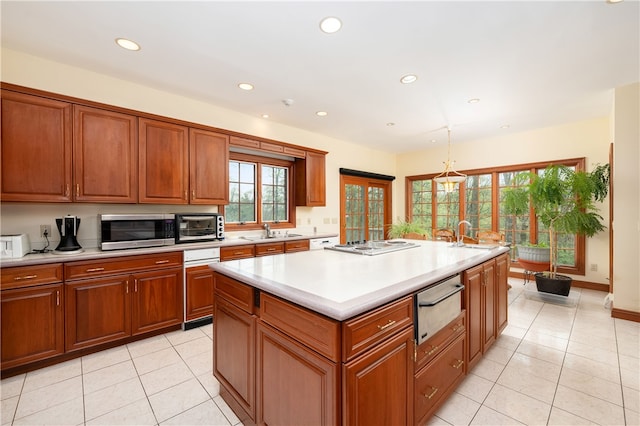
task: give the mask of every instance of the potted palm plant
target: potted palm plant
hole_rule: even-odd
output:
[[[610,168],[608,164],[596,166],[592,172],[577,171],[563,165],[550,165],[540,174],[530,174],[530,184],[518,189],[528,194],[528,200],[520,198],[520,205],[530,202],[541,223],[547,228],[549,235],[550,263],[549,271],[537,273],[535,277],[538,290],[567,296],[569,294],[572,278],[558,274],[558,233],[582,235],[590,237],[605,229],[602,222],[603,218],[599,215],[596,203],[604,201],[608,193]]]

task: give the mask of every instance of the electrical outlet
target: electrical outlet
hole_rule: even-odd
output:
[[[594,271],[594,272],[598,270],[598,265],[596,264],[591,264],[590,267],[590,271]]]
[[[50,239],[51,235],[51,226],[49,225],[40,225],[40,235],[42,238],[49,237]]]

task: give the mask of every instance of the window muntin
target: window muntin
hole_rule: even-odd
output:
[[[474,229],[473,236],[477,229],[490,229],[504,233],[506,241],[512,244],[512,258],[515,258],[515,245],[530,242],[548,242],[548,234],[537,219],[534,212],[530,209],[529,213],[516,218],[505,214],[501,205],[504,189],[518,184],[517,175],[542,172],[549,164],[562,164],[578,170],[584,170],[584,158],[501,167],[469,171],[463,171],[468,177],[466,182],[460,184],[459,189],[447,196],[442,187],[431,180],[436,174],[413,176],[407,177],[407,204],[408,220],[427,223],[435,217],[432,212],[436,212],[436,222],[432,229],[446,228],[454,229],[460,219],[470,220]],[[568,235],[559,235],[559,263],[561,272],[585,275],[585,247],[584,236]],[[487,203],[490,193],[491,204],[490,212]],[[424,205],[431,203],[430,209]],[[492,225],[484,227],[488,222]],[[467,188],[471,183],[472,189]],[[467,230],[466,235],[472,234]]]

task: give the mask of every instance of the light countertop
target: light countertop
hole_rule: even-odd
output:
[[[448,242],[409,240],[419,247],[373,256],[368,256],[328,250],[319,250],[230,261],[209,265],[212,269],[259,289],[340,321],[347,319],[396,299],[414,292],[508,251],[508,247],[498,246],[489,250],[476,248],[454,247]]]
[[[0,260],[0,267],[27,266],[42,264],[59,263],[86,260],[139,255],[171,252],[205,248],[218,247],[286,241],[290,241],[334,237],[338,234],[330,233],[318,233],[316,234],[301,234],[295,237],[280,237],[265,239],[247,239],[240,237],[232,236],[222,241],[212,241],[196,243],[185,243],[158,247],[126,249],[103,251],[98,248],[86,248],[83,252],[75,254],[55,254],[52,252],[42,253],[31,253],[19,258],[10,258]]]

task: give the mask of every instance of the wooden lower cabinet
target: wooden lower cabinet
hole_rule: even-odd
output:
[[[90,279],[65,284],[66,308],[66,351],[71,351],[125,338],[131,335],[131,301],[128,275],[122,275],[113,277]]]
[[[68,352],[105,343],[112,342],[178,325],[183,322],[183,272],[181,251],[161,254],[129,256],[100,260],[78,261],[65,264],[65,306],[66,326],[65,347]]]
[[[468,329],[467,337],[468,341],[467,368],[470,369],[474,367],[484,354],[495,341],[498,335],[497,324],[497,311],[506,310],[506,295],[499,295],[497,291],[496,264],[496,258],[469,269],[464,272],[465,298],[465,306],[467,311]],[[502,289],[506,292],[506,283]],[[504,303],[502,307],[497,302]]]
[[[185,321],[191,321],[200,318],[213,315],[213,272],[208,265],[202,265],[185,269],[185,281],[186,296],[185,301],[186,305],[185,310]]]
[[[5,290],[1,292],[1,362],[3,370],[58,355],[64,353],[64,296],[62,283],[57,283],[16,289]]]
[[[132,275],[134,288],[132,295],[132,335],[136,335],[182,323],[183,315],[183,302],[182,267],[163,270],[139,273]]]
[[[236,412],[243,423],[247,420],[243,414],[247,415],[251,421],[247,423],[255,422],[256,417],[255,402],[256,395],[255,376],[256,316],[236,306],[222,297],[218,293],[215,298],[214,309],[214,343],[213,370],[214,374],[244,413]]]
[[[343,425],[407,425],[412,423],[413,415],[413,328],[410,328],[351,361],[343,365],[343,388],[342,392],[343,408]]]
[[[305,425],[339,425],[339,402],[338,383],[339,379],[337,363],[333,362],[311,350],[261,321],[258,321],[256,384],[257,388],[257,424],[280,425],[290,424]]]

